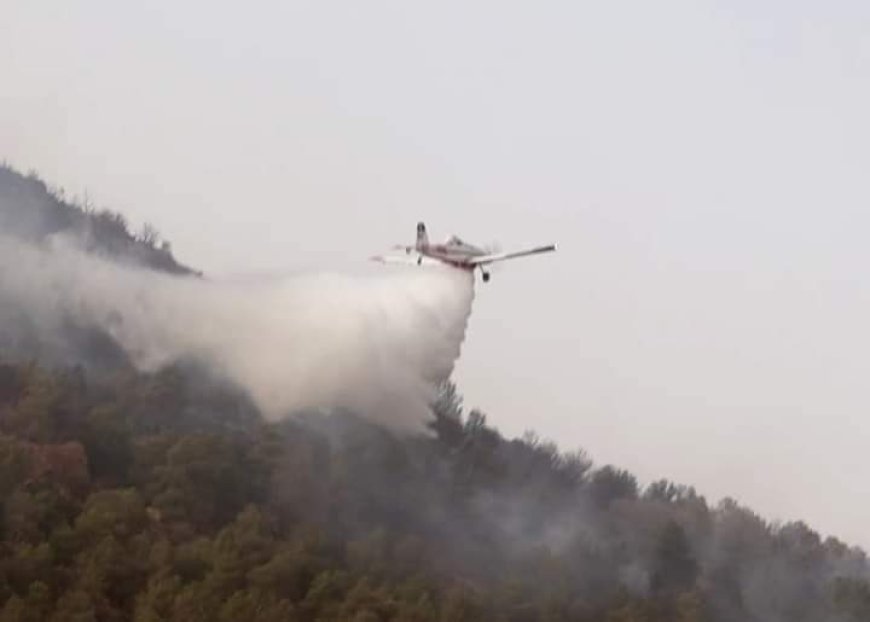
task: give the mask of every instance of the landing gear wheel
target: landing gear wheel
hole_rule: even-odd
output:
[[[488,283],[490,280],[490,273],[486,272],[483,272],[482,275],[483,281],[484,283]]]

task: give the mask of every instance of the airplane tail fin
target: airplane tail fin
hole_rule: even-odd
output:
[[[429,242],[425,224],[422,222],[418,222],[417,226],[416,243],[416,249],[420,250],[428,246]]]

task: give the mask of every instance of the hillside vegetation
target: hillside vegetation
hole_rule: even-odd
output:
[[[244,393],[194,363],[180,361],[151,373],[138,372],[119,354],[101,357],[102,365],[82,365],[10,348],[0,339],[0,611],[1,621],[355,622],[566,621],[593,622],[853,622],[870,620],[870,569],[864,552],[832,538],[823,539],[804,523],[771,524],[730,499],[712,506],[693,488],[662,480],[642,487],[633,475],[614,466],[595,466],[582,451],[565,453],[530,433],[519,439],[505,439],[476,411],[466,412],[454,385],[443,385],[428,435],[398,436],[347,413],[305,413],[285,422],[267,423]],[[42,184],[6,169],[0,175],[0,223],[11,208],[39,214],[15,233],[38,243],[61,229],[90,241],[92,251],[180,274],[192,274],[167,252],[121,232],[94,233],[99,216],[52,198],[18,205],[18,184]],[[103,353],[117,347],[103,334]]]
[[[0,233],[36,243],[42,243],[52,236],[65,235],[90,252],[108,257],[117,261],[131,263],[174,274],[194,274],[193,270],[176,262],[168,241],[161,241],[159,233],[150,224],[144,224],[136,235],[131,233],[124,215],[105,209],[96,209],[87,202],[65,200],[62,190],[51,191],[46,184],[34,174],[24,176],[5,164],[0,166]]]

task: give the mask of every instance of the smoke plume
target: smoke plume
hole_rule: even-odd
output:
[[[473,276],[456,270],[434,267],[390,271],[375,277],[354,277],[332,274],[306,275],[262,282],[230,282],[178,277],[111,262],[81,252],[69,241],[57,237],[38,247],[0,234],[0,339],[14,318],[25,317],[43,342],[62,341],[62,327],[70,322],[100,329],[113,337],[136,367],[148,371],[182,358],[201,361],[246,389],[268,418],[276,419],[300,410],[350,410],[397,430],[420,430],[431,416],[430,405],[437,383],[449,377],[461,347],[473,297]]]

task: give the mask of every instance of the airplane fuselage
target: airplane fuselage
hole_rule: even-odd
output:
[[[465,243],[457,238],[453,238],[444,244],[433,244],[425,243],[417,244],[415,249],[419,254],[459,267],[473,270],[474,266],[469,262],[472,258],[486,255],[486,251],[473,245]]]

